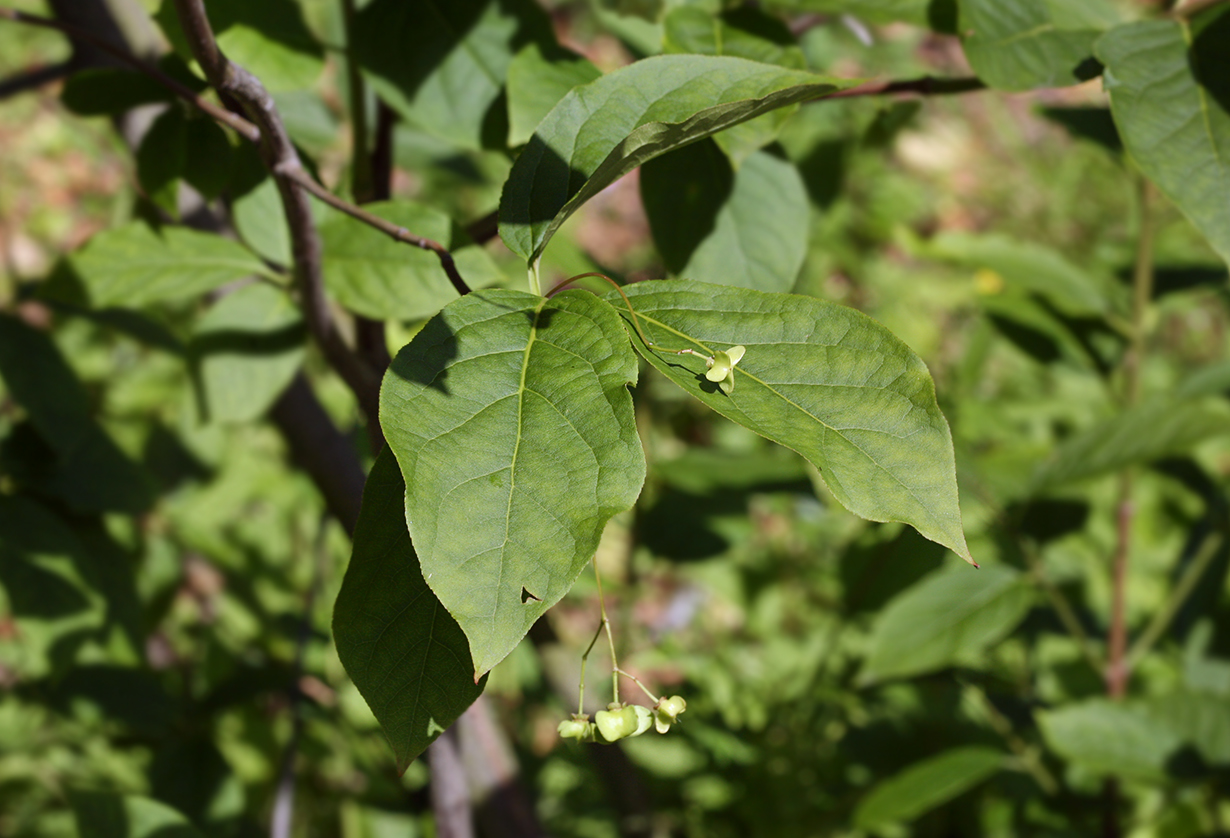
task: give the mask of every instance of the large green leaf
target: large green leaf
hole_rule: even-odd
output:
[[[591,82],[601,75],[601,71],[585,58],[561,47],[545,48],[536,43],[532,43],[517,54],[508,67],[507,76],[507,93],[509,117],[508,146],[513,147],[522,145],[530,139],[539,123],[562,98],[574,87]]]
[[[339,657],[384,730],[402,771],[481,694],[486,679],[477,684],[464,633],[425,583],[405,523],[405,487],[393,454],[387,448],[377,457],[366,484],[361,512],[354,532],[352,556],[334,609],[333,630]]]
[[[1128,151],[1139,166],[1203,233],[1220,256],[1230,263],[1230,14],[1223,13],[1196,35],[1188,25],[1169,21],[1150,21],[1114,28],[1096,42],[1097,55],[1106,64],[1105,83],[1116,124]]]
[[[192,297],[244,277],[268,273],[261,261],[240,244],[226,238],[178,227],[165,227],[157,233],[138,221],[98,234],[70,259],[81,284],[85,303],[99,308],[115,305],[138,306],[160,301]]]
[[[998,772],[1005,764],[1005,754],[993,748],[971,746],[952,749],[912,765],[894,776],[883,781],[862,798],[855,810],[853,821],[856,828],[870,830],[882,825],[909,821],[953,799]]]
[[[80,838],[201,838],[201,834],[183,814],[162,802],[138,795],[124,795],[108,792],[70,791],[68,795]]]
[[[723,56],[672,55],[649,58],[608,74],[587,85],[575,88],[547,115],[514,166],[501,196],[499,233],[510,249],[530,262],[537,260],[554,232],[581,204],[623,175],[655,157],[771,111],[847,87],[854,82]]]
[[[1108,474],[1128,466],[1147,463],[1169,455],[1185,453],[1203,440],[1230,433],[1230,407],[1221,398],[1171,399],[1159,397],[1137,407],[1119,413],[1063,442],[1039,469],[1034,480],[1034,492],[1081,480]]]
[[[340,213],[333,212],[320,227],[325,250],[323,264],[326,283],[337,300],[348,309],[375,319],[413,320],[431,316],[457,297],[457,292],[449,281],[435,253],[397,242],[385,234]],[[417,234],[438,241],[452,252],[458,271],[471,288],[481,288],[495,283],[504,277],[486,250],[473,244],[455,226],[447,215],[433,208],[406,201],[391,201],[369,205],[368,209],[385,219]]]
[[[1165,765],[1167,758],[1181,745],[1181,737],[1162,722],[1152,717],[1143,707],[1100,699],[1094,699],[1077,704],[1071,704],[1054,710],[1037,712],[1036,718],[1048,747],[1057,754],[1091,772],[1148,780],[1160,780],[1166,777]]]
[[[800,453],[817,467],[838,500],[851,511],[870,520],[903,522],[970,561],[958,507],[953,448],[948,425],[936,403],[933,382],[922,360],[895,336],[866,315],[849,308],[807,297],[767,293],[683,280],[644,282],[626,289],[649,340],[665,350],[692,349],[707,356],[740,344],[748,350],[733,372],[736,387],[729,396],[704,378],[705,364],[699,357],[663,353],[635,338],[633,343],[654,367],[720,414]],[[606,297],[630,319],[620,299],[612,293]]]
[[[1230,715],[1226,696],[1186,690],[1175,690],[1145,701],[1145,706],[1149,717],[1167,728],[1196,750],[1208,764],[1223,766],[1230,764]]]
[[[781,19],[750,6],[741,6],[716,15],[707,10],[694,6],[681,6],[671,10],[664,19],[663,53],[675,54],[726,55],[801,70],[806,68],[806,60],[792,32]],[[721,132],[714,139],[737,165],[742,163],[749,155],[773,141],[786,121],[799,107],[795,105],[776,110]]]
[[[926,578],[891,601],[881,614],[871,639],[868,654],[860,677],[863,682],[913,676],[967,662],[1011,631],[1024,617],[1034,599],[1032,590],[1017,571],[1005,566],[991,566],[976,573],[967,571],[939,572]]]
[[[260,417],[288,385],[303,362],[306,334],[300,312],[284,290],[259,282],[230,294],[218,302],[198,321],[189,352],[198,376],[203,414],[207,421],[226,422],[248,422]]]
[[[810,212],[806,189],[797,168],[787,160],[765,152],[753,153],[736,172],[713,142],[706,139],[649,162],[642,168],[640,184],[643,202],[655,240],[668,270],[675,275],[704,278],[718,284],[780,292],[790,291],[806,257]]]
[[[1096,76],[1099,70],[1093,58],[1093,43],[1103,29],[1117,22],[1113,10],[1106,1],[1067,3],[1056,0],[960,0],[960,27],[966,56],[979,78],[991,87],[1007,90],[1023,90],[1076,84]]]
[[[406,518],[427,582],[468,636],[477,678],[507,655],[541,614],[563,596],[593,554],[607,519],[632,505],[646,476],[643,452],[635,430],[628,384],[635,381],[638,367],[618,317],[610,307],[588,293],[570,290],[550,300],[523,292],[492,290],[473,293],[446,306],[397,356],[383,382],[380,415],[386,438],[398,459],[407,485]]]
[[[471,148],[504,145],[507,131],[495,127],[504,123],[503,104],[500,98],[513,54],[532,41],[547,50],[556,44],[547,16],[532,0],[375,0],[357,15],[354,33],[354,55],[379,94],[417,128]]]

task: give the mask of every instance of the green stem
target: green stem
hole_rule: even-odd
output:
[[[618,668],[613,671],[618,675],[622,675],[629,678],[656,704],[661,701],[660,697],[655,695],[634,675],[624,670]]]
[[[601,622],[586,651],[582,654],[579,690],[579,702],[577,715],[584,715],[584,707],[585,675],[587,660],[603,629],[603,625]]]
[[[1062,592],[1046,578],[1045,570],[1039,557],[1029,544],[1021,543],[1020,550],[1030,568],[1031,577],[1045,592],[1060,622],[1075,641],[1083,657],[1096,673],[1103,673],[1105,663],[1095,650],[1091,640],[1081,624],[1074,610]]]
[[[1059,792],[1059,784],[1042,762],[1037,748],[1027,743],[1014,732],[1012,723],[999,712],[990,701],[982,689],[972,684],[965,684],[965,700],[982,714],[989,725],[997,734],[1001,736],[1018,759],[1020,766],[1033,777],[1045,794],[1053,795]]]
[[[1163,606],[1156,614],[1144,632],[1132,646],[1127,658],[1129,670],[1135,666],[1151,649],[1164,633],[1196,587],[1203,574],[1225,543],[1225,535],[1218,539],[1210,535],[1205,540],[1195,558],[1191,561]]]
[[[614,641],[609,619],[606,612],[601,580],[596,557],[593,564],[597,586],[602,624],[605,628],[608,639],[612,663],[613,702],[617,704],[620,702],[619,695],[619,671]]]

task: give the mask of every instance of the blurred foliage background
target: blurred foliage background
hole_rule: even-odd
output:
[[[803,105],[784,122],[773,151],[804,187],[761,196],[753,207],[768,229],[805,224],[797,255],[781,252],[794,291],[857,307],[886,325],[926,360],[953,431],[966,532],[980,572],[903,526],[867,523],[844,512],[801,458],[713,415],[645,368],[634,396],[651,475],[636,509],[611,523],[598,556],[625,668],[689,705],[676,735],[627,741],[623,764],[558,739],[555,726],[571,709],[580,657],[599,618],[589,575],[491,677],[482,709],[505,729],[542,826],[557,836],[1090,835],[1104,828],[1108,793],[1120,801],[1121,834],[1175,838],[1226,834],[1230,820],[1230,608],[1225,493],[1229,471],[1226,265],[1181,214],[1154,192],[1150,203],[1156,268],[1139,407],[1125,412],[1120,395],[1142,190],[1110,124],[1101,82],[1016,93],[857,98]],[[285,442],[262,416],[210,420],[197,407],[202,372],[191,351],[212,301],[192,300],[128,317],[51,302],[36,290],[92,234],[160,207],[110,118],[75,114],[55,82],[0,104],[0,377],[0,835],[48,836],[90,833],[91,791],[137,795],[171,806],[209,837],[266,833],[282,776],[296,783],[294,834],[367,838],[435,834],[422,759],[400,777],[376,721],[339,664],[328,627],[350,547],[310,481],[288,461]],[[548,283],[590,269],[635,282],[681,271],[669,198],[713,184],[691,174],[716,147],[709,140],[621,180],[574,216],[543,259]],[[781,35],[788,62],[846,78],[962,77],[970,72],[957,37],[823,3],[812,12],[769,3],[739,9]],[[286,5],[322,50],[287,57],[275,96],[295,139],[330,186],[345,188],[349,151],[340,5],[326,0]],[[421,201],[468,225],[493,210],[511,163],[508,149],[470,148],[404,120],[395,129],[394,197]],[[663,48],[663,28],[631,5],[547,2],[558,40],[607,71]],[[1121,468],[1134,471],[1126,624],[1135,639],[1164,617],[1134,668],[1126,701],[1107,702],[1104,675]],[[0,21],[0,78],[67,59],[70,47],[60,34]],[[269,364],[302,365],[333,419],[364,445],[350,397],[313,350],[223,375],[284,377]],[[57,420],[98,441],[80,463],[56,457]],[[501,283],[523,288],[521,268],[496,238],[483,246]],[[423,321],[389,322],[389,349],[400,348]],[[1122,3],[1118,14],[1138,17],[1146,4]],[[686,6],[713,18],[717,3],[678,4]],[[56,409],[35,403],[54,389]]]

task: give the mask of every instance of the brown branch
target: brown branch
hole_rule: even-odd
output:
[[[76,68],[75,63],[70,60],[23,72],[19,72],[0,81],[0,101],[29,90],[35,89],[70,75]]]
[[[304,180],[327,194],[305,171],[271,96],[260,81],[241,67],[230,62],[219,48],[201,0],[175,0],[181,26],[194,56],[212,85],[222,94],[230,95],[240,104],[251,122],[261,130],[261,157],[275,179],[292,240],[293,272],[308,328],[329,362],[351,389],[368,421],[369,431],[379,436],[378,413],[379,377],[345,342],[330,308],[324,289],[321,243],[304,186]]]
[[[857,86],[819,97],[813,101],[819,102],[833,99],[906,93],[913,93],[921,95],[949,95],[980,91],[986,89],[986,84],[976,77],[952,78],[939,78],[926,76],[917,79],[893,81],[886,80],[869,82]]]
[[[78,27],[35,15],[0,7],[0,18],[59,31],[73,38],[95,46],[155,80],[217,121],[226,125],[252,142],[261,142],[262,136],[258,119],[250,120],[206,99],[154,66],[129,52]],[[460,275],[449,251],[436,241],[414,234],[362,210],[327,190],[298,165],[298,171],[289,171],[283,176],[292,178],[316,197],[343,212],[390,235],[394,240],[436,253],[447,276],[459,295],[469,293],[470,289]],[[196,21],[203,21],[213,44],[207,55],[210,65],[196,56],[209,80],[222,96],[234,97],[247,112],[249,107],[237,91],[218,85],[207,66],[219,66],[219,60],[235,70],[236,82],[245,76],[255,82],[263,94],[263,87],[249,74],[229,62],[217,47],[202,9]],[[272,100],[268,98],[269,106],[273,110]],[[198,1],[188,4],[199,6]],[[297,152],[294,159],[298,163]]]

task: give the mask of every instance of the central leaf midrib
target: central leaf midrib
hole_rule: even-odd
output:
[[[857,450],[875,467],[890,477],[909,493],[922,509],[927,510],[927,506],[914,490],[881,464],[858,444],[851,439],[842,430],[832,426],[771,386],[763,380],[745,370],[736,370],[741,374],[753,380],[797,410],[817,422],[828,431],[831,431]],[[710,348],[700,341],[646,314],[638,312],[638,316],[681,338],[690,341],[708,352],[713,352]],[[861,429],[871,432],[876,432],[872,429]]]
[[[530,355],[537,336],[538,320],[548,300],[542,297],[533,310],[534,314],[530,327],[529,335],[524,351],[519,383],[517,391],[517,418],[515,442],[509,469],[509,490],[505,516],[505,532],[500,548],[499,568],[495,590],[496,602],[491,614],[492,630],[495,632],[502,588],[502,581],[505,562],[504,551],[509,541],[512,513],[511,509],[515,492],[516,478],[516,468],[523,428],[527,373]]]

